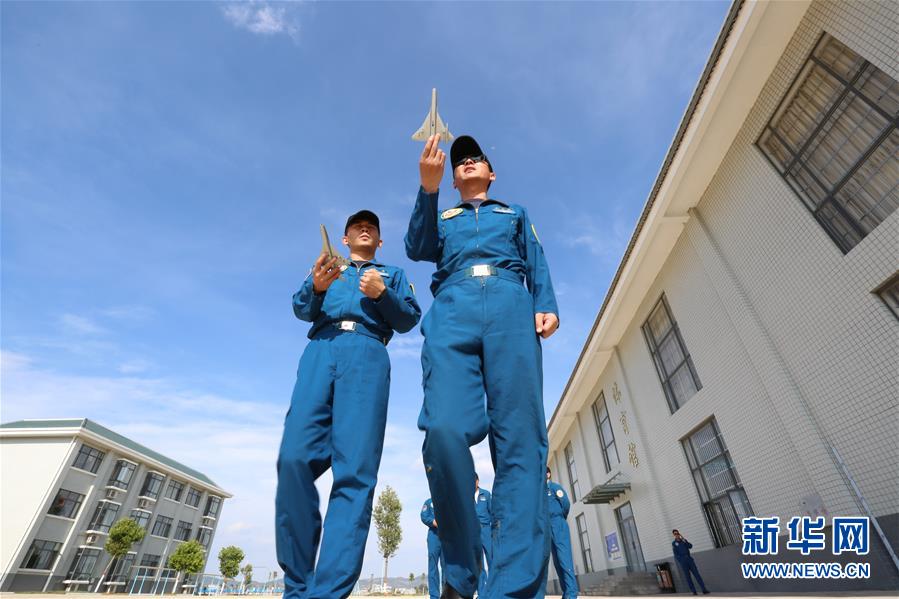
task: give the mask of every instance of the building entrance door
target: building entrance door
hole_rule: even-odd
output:
[[[627,567],[628,571],[645,571],[645,563],[635,521],[630,503],[628,502],[615,510],[619,528],[621,532],[623,544],[627,561]]]

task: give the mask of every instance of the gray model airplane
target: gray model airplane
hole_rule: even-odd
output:
[[[320,228],[322,240],[322,248],[321,253],[326,254],[328,260],[333,258],[337,258],[336,264],[342,272],[351,264],[350,260],[343,256],[330,242],[325,226],[321,223]]]
[[[421,128],[413,134],[412,139],[419,141],[426,141],[431,136],[436,134],[440,136],[440,140],[444,142],[450,142],[454,137],[449,131],[447,125],[443,123],[439,115],[437,107],[437,90],[433,87],[432,92],[431,107]]]

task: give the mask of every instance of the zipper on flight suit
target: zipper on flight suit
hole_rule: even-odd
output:
[[[476,248],[479,254],[480,247],[479,242],[479,205],[475,207],[476,227]],[[481,286],[485,288],[485,281],[486,277],[479,277],[481,280]]]

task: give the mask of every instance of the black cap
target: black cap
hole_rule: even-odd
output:
[[[456,163],[465,158],[483,155],[491,172],[493,172],[492,165],[479,145],[472,136],[463,135],[456,138],[451,147],[450,154],[450,163],[451,169],[455,168]]]
[[[346,222],[345,229],[345,235],[351,225],[360,221],[366,221],[373,225],[380,231],[379,219],[377,215],[371,211],[367,210],[361,210],[350,216]]]

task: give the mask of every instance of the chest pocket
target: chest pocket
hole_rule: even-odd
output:
[[[487,214],[485,220],[489,219],[491,230],[495,232],[497,238],[507,243],[514,244],[519,232],[520,222],[519,216],[513,209],[502,206],[493,206],[485,209],[485,212],[489,210],[489,214]]]
[[[439,225],[443,241],[443,248],[442,252],[444,259],[449,259],[464,251],[467,242],[475,246],[476,231],[474,213],[470,210],[465,210],[446,219],[441,215],[439,219]],[[452,213],[450,211],[446,211],[442,214]]]

